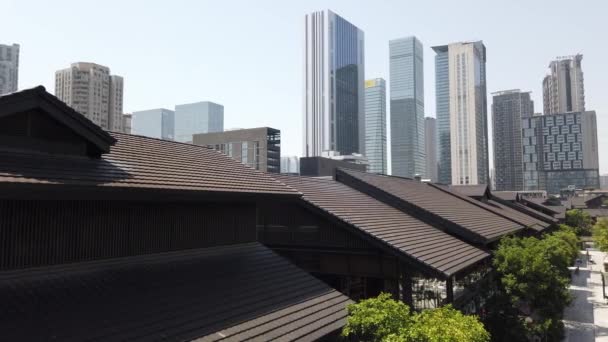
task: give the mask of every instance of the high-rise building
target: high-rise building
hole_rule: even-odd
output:
[[[121,132],[124,130],[123,125],[123,79],[121,76],[111,75],[108,67],[92,63],[79,62],[71,64],[70,68],[57,71],[55,75],[55,95],[61,100],[102,128],[108,130]]]
[[[319,156],[325,151],[336,151],[345,155],[365,152],[364,101],[364,32],[332,11],[326,10],[305,15],[304,60],[303,156]]]
[[[605,175],[600,175],[600,189],[603,190],[608,190],[608,174],[603,174]]]
[[[122,115],[123,123],[123,132],[128,134],[132,134],[132,114],[126,113]]]
[[[272,173],[279,173],[281,169],[280,142],[280,130],[267,127],[259,127],[261,128],[230,130],[226,131],[193,135],[193,143],[218,150],[236,160],[257,170]]]
[[[386,84],[384,79],[380,78],[366,80],[365,85],[365,146],[366,156],[369,162],[368,171],[374,173],[387,174],[386,117]]]
[[[0,44],[0,95],[18,91],[18,79],[19,57],[19,51],[20,47],[18,44],[8,45],[4,45]]]
[[[481,40],[475,42],[453,43],[448,45],[432,47],[436,53],[435,61],[436,73],[436,100],[439,161],[439,182],[447,184],[463,185],[470,184],[487,184],[489,175],[488,146],[486,76],[486,49]]]
[[[423,45],[416,37],[409,37],[389,41],[390,67],[390,107],[391,113],[390,117],[391,155],[391,163],[392,175],[405,177],[426,176],[426,172],[424,127],[424,94],[423,71]]]
[[[425,140],[426,172],[425,176],[433,182],[437,182],[438,178],[437,150],[437,134],[436,119],[431,117],[425,117]]]
[[[281,162],[280,173],[285,174],[299,175],[300,166],[299,157],[295,156],[283,156],[280,158]]]
[[[175,121],[174,132],[176,141],[183,142],[192,143],[194,134],[220,132],[224,131],[224,108],[222,105],[206,101],[188,104],[178,105],[175,106]]]
[[[574,112],[530,117],[522,119],[522,128],[524,171],[524,190],[528,191],[537,190],[545,190],[550,194],[559,194],[561,190],[573,187],[577,189],[591,188],[595,189],[599,188],[599,169],[596,112],[587,110],[586,112]]]
[[[175,113],[174,111],[162,108],[133,112],[133,130],[135,134],[156,138],[167,140],[174,140],[174,135]]]
[[[580,112],[585,111],[584,86],[584,79],[581,64],[583,56],[580,53],[574,56],[561,57],[551,62],[549,66],[550,71],[543,81],[543,104],[544,114],[555,114],[571,112]]]
[[[533,116],[534,110],[534,105],[529,92],[522,92],[518,89],[497,92],[493,94],[492,112],[493,140],[494,176],[495,190],[500,191],[519,191],[523,190],[523,174],[522,133],[521,126],[522,118],[528,118]]]

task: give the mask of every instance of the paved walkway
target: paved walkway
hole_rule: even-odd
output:
[[[564,341],[573,342],[584,342],[603,341],[608,342],[608,302],[603,297],[601,276],[600,272],[605,254],[602,252],[590,249],[590,255],[595,264],[587,262],[584,252],[581,258],[583,261],[580,267],[578,275],[573,273],[570,290],[573,295],[573,301],[569,307],[564,311],[564,323],[566,327],[566,337]]]

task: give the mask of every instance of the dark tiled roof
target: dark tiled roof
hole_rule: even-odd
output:
[[[0,96],[0,117],[26,111],[36,108],[40,108],[56,120],[69,127],[76,133],[97,147],[100,151],[107,152],[109,148],[115,141],[110,135],[83,115],[79,113],[59,99],[46,91],[42,85],[36,87]]]
[[[104,154],[100,159],[87,157],[54,155],[11,150],[0,150],[0,183],[33,183],[37,184],[103,187],[154,190],[167,190],[236,193],[263,193],[299,195],[296,191],[273,179],[266,174],[248,167],[217,151],[205,147],[133,135],[111,132],[111,136],[118,141],[111,148],[110,153]]]
[[[493,207],[496,211],[525,226],[529,228],[533,229],[537,231],[541,231],[549,227],[550,224],[510,207],[495,200],[488,200],[488,206]]]
[[[493,213],[482,207],[480,202],[453,192],[443,187],[404,178],[380,175],[341,169],[337,172],[339,181],[344,182],[350,177],[355,181],[371,187],[385,194],[389,195],[392,199],[406,203],[411,210],[429,215],[435,219],[443,222],[448,221],[466,231],[454,230],[455,234],[467,234],[462,238],[469,238],[474,235],[477,241],[486,243],[496,240],[505,235],[522,230],[523,226]]]
[[[608,217],[608,209],[602,208],[600,209],[581,209],[585,212],[589,213],[589,215],[593,218]]]
[[[471,197],[483,197],[486,193],[488,190],[488,186],[484,184],[480,184],[482,185],[451,185],[450,184],[449,189],[453,190],[463,195]]]
[[[542,221],[547,222],[545,223],[553,224],[559,221],[553,217],[542,212],[526,206],[520,203],[516,202],[506,201],[499,198],[494,198],[494,193],[492,193],[493,199],[498,202],[502,202],[503,205],[506,205],[514,209],[524,213],[530,216],[536,217]]]
[[[556,215],[563,214],[569,209],[562,205],[549,205],[545,203],[546,199],[527,198],[523,198],[521,202],[527,203],[538,208],[551,212]]]
[[[313,340],[343,327],[347,315],[346,305],[351,302],[348,298],[289,263],[258,243],[246,244],[75,264],[0,273],[0,336],[6,341],[148,341],[152,340],[181,341],[199,338],[204,341],[276,340],[280,341]]]
[[[493,191],[491,195],[499,198],[503,200],[510,201],[516,201],[517,199],[518,192],[516,191]]]
[[[388,247],[401,257],[407,259],[420,267],[428,268],[433,272],[444,276],[450,276],[488,257],[487,253],[437,229],[419,220],[356,190],[333,180],[292,176],[279,176],[280,180],[303,193],[303,200],[315,207],[351,226],[363,233],[374,241]]]

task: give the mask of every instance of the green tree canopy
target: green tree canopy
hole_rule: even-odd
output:
[[[592,226],[592,219],[589,213],[583,211],[579,209],[574,209],[566,211],[566,221],[565,221],[567,225],[573,227],[576,231],[577,235],[582,235],[588,234]]]
[[[596,223],[593,228],[593,238],[596,245],[601,251],[608,252],[608,218],[601,218]]]
[[[430,310],[426,310],[421,313],[410,313],[410,309],[406,304],[392,299],[389,294],[382,294],[376,298],[367,299],[355,304],[349,305],[348,309],[349,315],[347,323],[342,332],[343,336],[355,337],[359,341],[422,342],[489,342],[490,336],[476,316],[467,316],[449,306]]]

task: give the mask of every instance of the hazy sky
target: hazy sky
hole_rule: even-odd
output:
[[[124,112],[161,107],[172,108],[176,104],[208,100],[225,105],[225,128],[269,126],[281,129],[283,155],[301,155],[303,32],[304,14],[321,9],[331,9],[365,31],[366,56],[365,78],[383,77],[388,81],[388,40],[415,34],[424,44],[425,110],[427,116],[435,116],[434,81],[434,54],[430,47],[458,41],[483,40],[487,48],[487,76],[489,105],[492,92],[515,88],[532,91],[536,112],[542,112],[542,80],[550,60],[557,56],[582,53],[587,110],[597,110],[601,173],[608,173],[608,69],[605,64],[608,54],[608,1],[518,1],[452,1],[382,1],[294,1],[288,0],[222,1],[60,1],[0,0],[1,24],[0,43],[17,43],[21,44],[20,89],[41,84],[54,93],[54,72],[76,61],[89,61],[109,66],[114,74],[125,78]]]

